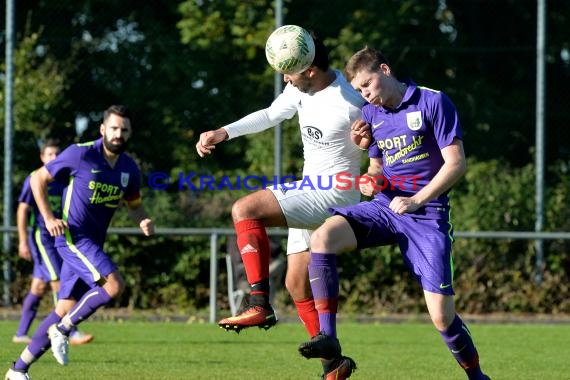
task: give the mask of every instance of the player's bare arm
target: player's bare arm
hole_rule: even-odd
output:
[[[383,183],[383,178],[381,178],[382,172],[382,163],[381,158],[370,158],[369,166],[367,171],[365,175],[369,177],[371,181],[368,181],[360,185],[360,190],[362,194],[369,197],[373,196],[379,192]]]
[[[463,176],[466,170],[466,161],[462,141],[456,137],[451,144],[441,150],[444,162],[441,168],[431,181],[422,189],[412,197],[395,197],[390,204],[390,209],[398,214],[402,214],[415,211],[431,200],[436,198],[449,189]]]
[[[145,236],[149,236],[154,234],[154,224],[152,220],[148,216],[139,198],[138,200],[127,203],[127,207],[130,218],[140,227],[142,231]]]
[[[17,226],[19,242],[18,251],[19,257],[27,261],[31,261],[31,252],[28,243],[28,231],[27,229],[29,213],[31,210],[31,206],[24,202],[20,202],[17,209]]]
[[[45,220],[46,229],[52,237],[63,235],[67,226],[66,222],[60,219],[55,218],[50,206],[48,198],[48,184],[54,179],[44,166],[39,169],[31,175],[30,182],[30,186],[39,211]]]
[[[211,154],[214,149],[215,149],[215,145],[227,139],[228,135],[227,131],[223,127],[218,129],[209,131],[201,133],[199,140],[196,145],[196,149],[200,157],[204,157],[206,154]]]
[[[351,139],[359,148],[364,150],[369,148],[372,138],[370,130],[370,125],[364,121],[359,119],[354,122],[351,126]]]

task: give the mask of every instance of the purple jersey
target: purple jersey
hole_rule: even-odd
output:
[[[84,238],[90,239],[95,243],[102,246],[112,217],[122,200],[131,201],[140,198],[140,172],[134,160],[126,154],[121,154],[113,168],[109,164],[103,155],[102,138],[95,141],[71,145],[54,159],[46,165],[47,170],[58,182],[69,183],[63,194],[63,219],[68,223],[69,229],[64,236],[57,236],[56,241],[56,246],[61,247]]]
[[[34,231],[38,229],[49,236],[49,234],[45,228],[45,222],[37,207],[31,188],[30,183],[31,174],[25,179],[22,190],[18,199],[19,202],[27,204],[31,207],[30,222],[29,224],[33,227]],[[62,214],[62,206],[61,201],[65,185],[59,182],[53,181],[48,186],[48,198],[51,209],[56,218],[61,218]]]
[[[376,198],[387,204],[396,196],[410,197],[428,184],[440,169],[444,162],[440,150],[451,144],[454,138],[462,138],[458,115],[455,107],[449,98],[442,92],[418,86],[410,81],[401,103],[394,110],[369,104],[363,106],[363,120],[370,124],[373,138],[373,142],[369,148],[369,157],[382,159],[384,183]],[[415,212],[416,215],[435,215],[447,212],[448,204],[447,191]]]

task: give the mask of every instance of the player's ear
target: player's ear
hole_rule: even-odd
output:
[[[311,78],[315,75],[317,69],[316,66],[310,66],[310,67],[306,69],[303,73],[306,77]]]
[[[105,129],[105,125],[102,123],[100,126],[100,133],[102,137],[104,134]]]

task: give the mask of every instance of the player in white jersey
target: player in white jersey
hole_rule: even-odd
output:
[[[345,178],[355,179],[360,170],[361,151],[356,144],[359,138],[351,133],[351,124],[361,117],[361,108],[366,102],[344,78],[341,72],[329,68],[328,55],[323,43],[313,35],[316,48],[315,58],[310,66],[298,74],[284,74],[284,80],[287,84],[284,90],[269,107],[252,113],[235,122],[220,128],[202,133],[196,148],[201,157],[211,154],[216,144],[244,135],[263,131],[293,117],[298,114],[304,153],[303,180],[257,191],[237,200],[232,207],[232,215],[237,235],[237,241],[251,289],[249,305],[242,309],[236,316],[223,319],[219,322],[220,327],[238,332],[244,328],[255,326],[267,329],[276,324],[277,319],[269,301],[269,268],[270,250],[266,227],[289,227],[286,286],[295,303],[300,318],[311,337],[319,332],[318,316],[308,280],[309,246],[311,230],[324,222],[329,215],[327,209],[332,206],[354,204],[360,200],[360,193],[356,186],[337,186],[336,176],[342,172]],[[336,367],[348,366],[345,371],[352,372],[351,362],[347,358],[346,362],[335,363]],[[332,363],[325,363],[325,373],[335,369],[327,368]]]

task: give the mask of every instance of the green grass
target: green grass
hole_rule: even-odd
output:
[[[202,379],[215,380],[318,379],[322,369],[318,360],[306,360],[297,353],[297,345],[308,337],[299,323],[283,323],[268,331],[254,329],[243,331],[240,335],[223,331],[214,325],[205,324],[130,322],[85,322],[81,328],[97,336],[92,344],[81,346],[71,346],[70,363],[67,367],[58,366],[49,351],[31,367],[30,374],[32,379],[85,380],[119,379],[124,380],[163,380]],[[341,323],[338,329],[344,353],[357,360],[358,369],[350,379],[397,380],[419,379],[424,380],[448,380],[466,378],[431,325],[422,323],[376,324]],[[470,328],[477,344],[483,368],[495,380],[570,380],[570,324],[471,324]],[[0,321],[0,337],[4,343],[0,345],[1,364],[7,369],[24,347],[11,343],[10,339],[16,328],[15,321]]]

